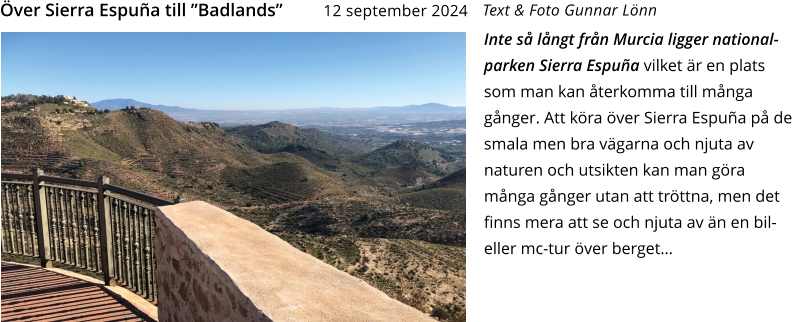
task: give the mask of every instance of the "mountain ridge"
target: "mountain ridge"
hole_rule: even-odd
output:
[[[162,111],[144,108],[111,111],[67,110],[60,105],[47,103],[28,110],[2,113],[2,163],[4,171],[25,172],[39,166],[49,175],[91,180],[105,175],[114,184],[166,199],[180,197],[212,203],[264,228],[298,248],[334,266],[427,313],[438,307],[465,318],[465,248],[466,244],[464,194],[449,189],[425,189],[416,195],[397,191],[435,178],[422,167],[446,162],[439,152],[420,142],[400,141],[362,155],[354,154],[341,159],[334,157],[326,148],[343,144],[344,136],[332,135],[316,129],[303,129],[287,123],[276,122],[266,125],[241,128],[271,141],[272,153],[261,153],[215,123],[178,122]],[[358,155],[379,171],[361,176],[345,169],[345,165],[354,165]],[[407,300],[419,293],[421,300]],[[447,200],[459,209],[450,209]]]
[[[452,110],[464,110],[467,106],[453,106],[437,103],[414,104],[399,106],[350,107],[314,107],[286,109],[263,109],[241,110],[224,110],[202,109],[187,108],[179,106],[172,106],[147,103],[127,98],[116,98],[114,99],[107,99],[91,103],[89,104],[98,109],[102,109],[117,110],[125,108],[127,106],[133,106],[137,108],[147,107],[165,112],[170,111],[185,111],[215,112],[221,111],[228,112],[261,112],[284,111],[315,110],[354,110],[358,111],[377,110],[396,110],[404,112],[413,112],[417,111],[424,112],[434,112]]]
[[[158,105],[147,103],[142,102],[132,99],[116,98],[118,99],[108,99],[92,103],[89,104],[94,107],[98,109],[118,110],[123,109],[128,106],[133,106],[137,108],[148,107],[168,113],[169,112],[188,111],[192,109],[190,109],[177,106],[169,106],[158,104]]]

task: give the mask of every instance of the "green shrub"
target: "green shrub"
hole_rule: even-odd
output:
[[[444,308],[440,306],[435,306],[431,312],[431,316],[435,317],[442,320],[451,318],[451,314]]]

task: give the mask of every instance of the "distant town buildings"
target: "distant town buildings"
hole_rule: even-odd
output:
[[[78,100],[68,95],[59,95],[55,97],[59,99],[64,99],[66,104],[74,105],[78,106],[87,107],[91,105],[87,101]]]
[[[409,125],[403,125],[399,126],[378,126],[367,128],[379,132],[386,132],[395,134],[410,135],[418,135],[441,134],[466,134],[466,129],[462,127],[439,127],[431,129],[425,128],[414,128]]]

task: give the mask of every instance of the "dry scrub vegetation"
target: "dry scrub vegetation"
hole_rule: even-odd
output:
[[[277,123],[224,130],[214,123],[185,123],[175,121],[162,112],[149,109],[134,109],[105,112],[86,109],[68,110],[57,104],[35,105],[35,111],[4,102],[2,126],[2,163],[4,172],[27,172],[36,167],[44,169],[47,174],[92,180],[105,175],[115,184],[167,199],[179,196],[194,200],[203,200],[219,206],[272,232],[298,248],[338,268],[362,279],[393,297],[441,320],[460,321],[465,320],[465,247],[464,170],[458,171],[455,159],[418,142],[400,141],[376,150],[350,139],[315,130],[303,130],[287,124]]]

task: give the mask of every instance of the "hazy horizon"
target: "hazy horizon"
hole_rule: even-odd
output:
[[[256,108],[235,110],[231,109],[203,108],[195,108],[177,105],[166,105],[149,102],[144,102],[131,98],[116,98],[112,99],[106,99],[88,103],[92,104],[110,100],[132,100],[149,105],[144,107],[155,107],[159,106],[174,107],[189,109],[213,111],[221,110],[230,111],[269,111],[304,109],[369,109],[387,107],[395,107],[416,106],[436,104],[457,108],[464,108],[467,106],[452,106],[444,104],[432,102],[411,104],[396,106],[387,106],[383,105],[371,106],[354,106],[334,107],[322,106],[310,107],[288,108],[257,109]]]
[[[13,94],[56,95],[71,95],[90,103],[123,97],[150,104],[205,110],[280,110],[314,108],[362,108],[417,105],[433,103],[456,107],[465,106],[465,33],[2,33],[2,97]]]

